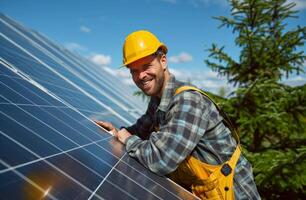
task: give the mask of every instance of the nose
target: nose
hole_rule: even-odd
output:
[[[143,80],[146,76],[146,72],[144,71],[140,71],[138,76],[139,80]]]

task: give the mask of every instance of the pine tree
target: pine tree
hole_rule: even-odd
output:
[[[263,199],[301,199],[306,196],[306,85],[293,87],[280,83],[284,78],[288,78],[290,75],[304,73],[303,67],[306,56],[302,50],[305,40],[306,27],[297,27],[291,30],[286,29],[287,19],[294,18],[297,11],[293,11],[294,3],[289,3],[284,0],[231,0],[231,17],[215,17],[221,22],[221,26],[231,28],[236,36],[235,43],[240,50],[240,56],[238,62],[225,52],[224,46],[220,48],[215,44],[211,45],[209,58],[204,62],[220,74],[228,77],[229,82],[239,87],[232,97],[223,102],[223,107],[233,120],[239,130],[242,145],[248,158],[252,163],[258,188]]]

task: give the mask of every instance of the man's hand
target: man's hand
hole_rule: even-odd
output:
[[[118,131],[116,136],[119,141],[124,144],[126,144],[126,142],[127,138],[131,136],[131,133],[127,131],[127,130],[123,128],[124,129],[122,129]]]
[[[115,135],[113,136],[117,135],[117,131],[118,132],[116,128],[111,123],[102,121],[95,121],[94,119],[94,122],[109,132],[113,135]]]
[[[126,139],[130,136],[131,136],[130,131],[129,133],[126,129],[122,129],[118,131],[111,123],[102,121],[94,121],[94,122],[108,131],[122,143],[124,144],[126,143]]]

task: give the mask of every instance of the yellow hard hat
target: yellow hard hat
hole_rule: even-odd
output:
[[[156,52],[160,47],[166,55],[167,51],[167,47],[162,43],[159,40],[155,35],[148,31],[144,30],[140,30],[132,33],[126,37],[123,47],[123,65],[126,66],[131,63],[137,60],[152,54]]]

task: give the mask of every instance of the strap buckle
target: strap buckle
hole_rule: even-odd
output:
[[[231,175],[232,169],[228,163],[226,163],[222,166],[221,171],[221,172],[224,176],[228,176],[230,173]]]

